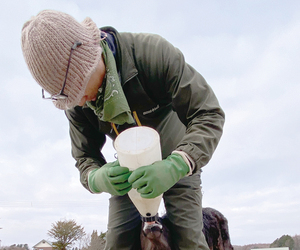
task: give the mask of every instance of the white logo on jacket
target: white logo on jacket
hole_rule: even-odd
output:
[[[152,113],[158,109],[159,109],[160,105],[159,107],[159,103],[158,105],[150,110],[143,112],[143,115],[146,115]]]

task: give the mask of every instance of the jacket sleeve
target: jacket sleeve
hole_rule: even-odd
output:
[[[182,75],[179,76],[178,81],[172,83],[168,86],[168,90],[172,96],[172,104],[180,119],[186,126],[186,133],[178,145],[176,150],[181,150],[185,152],[193,159],[196,164],[196,170],[197,170],[207,164],[211,158],[218,144],[222,134],[225,119],[225,115],[219,104],[213,91],[200,74],[194,70],[191,66],[185,64],[182,70]]]
[[[105,143],[106,139],[105,135],[97,130],[93,124],[87,117],[81,107],[76,107],[66,111],[66,115],[69,121],[69,129],[71,141],[72,151],[72,155],[76,162],[75,166],[77,167],[80,173],[80,180],[82,184],[87,190],[91,191],[88,186],[87,179],[88,172],[93,169],[100,167],[106,163],[105,159],[101,152],[102,147]]]
[[[144,40],[143,55],[136,60],[142,69],[142,77],[146,83],[148,78],[149,87],[147,86],[154,98],[161,100],[167,100],[172,103],[173,110],[176,112],[180,120],[186,127],[186,132],[184,136],[177,146],[176,150],[181,150],[188,154],[193,160],[195,164],[195,171],[206,165],[211,158],[216,148],[221,137],[225,119],[225,115],[213,91],[202,76],[192,67],[186,63],[183,54],[176,48],[164,39],[159,36],[143,37]],[[143,64],[148,67],[142,67]]]

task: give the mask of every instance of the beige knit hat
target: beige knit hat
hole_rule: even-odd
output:
[[[65,77],[71,48],[76,41],[83,43],[73,51],[69,68],[66,85],[64,91],[68,98],[61,100],[53,100],[55,106],[60,109],[68,109],[78,105],[85,92],[85,89],[90,78],[100,60],[102,51],[100,44],[100,31],[95,24],[90,18],[86,18],[82,23],[77,22],[74,18],[67,14],[58,11],[48,10],[44,10],[24,24],[22,31],[22,49],[25,60],[32,75],[41,87],[51,95],[57,94],[61,91]]]

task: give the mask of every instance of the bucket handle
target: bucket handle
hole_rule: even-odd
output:
[[[141,122],[140,121],[136,112],[137,111],[133,111],[133,116],[138,126],[142,126]],[[113,129],[117,136],[119,135],[119,133],[115,124],[113,123],[111,123],[111,125]]]

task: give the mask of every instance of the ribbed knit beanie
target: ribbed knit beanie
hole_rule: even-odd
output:
[[[32,75],[41,87],[51,95],[58,94],[62,88],[66,73],[71,48],[76,41],[83,43],[73,51],[69,68],[66,85],[64,91],[68,98],[63,100],[52,101],[56,107],[63,110],[71,108],[78,105],[83,96],[88,82],[91,76],[100,60],[102,51],[100,44],[100,31],[95,24],[90,18],[86,18],[82,23],[77,22],[74,18],[67,14],[58,11],[48,10],[44,10],[25,23],[22,30],[22,49],[25,60]]]

